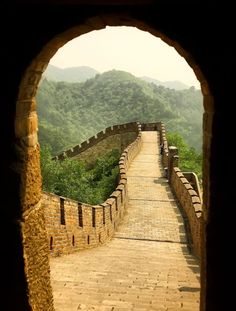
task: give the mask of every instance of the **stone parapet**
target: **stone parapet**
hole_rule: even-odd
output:
[[[178,201],[187,217],[190,236],[191,238],[190,245],[193,252],[197,257],[200,257],[201,251],[201,241],[202,219],[202,205],[201,200],[197,192],[193,188],[188,180],[184,176],[178,167],[173,167],[171,177],[170,184],[178,200]]]
[[[162,163],[164,168],[167,168],[168,166],[168,157],[169,153],[168,146],[168,142],[167,140],[165,126],[163,122],[160,122],[160,130],[159,128],[160,134],[160,143],[162,158]]]
[[[202,213],[202,201],[200,189],[197,176],[192,172],[181,172],[178,166],[178,150],[173,146],[169,146],[167,141],[166,134],[165,125],[160,121],[160,140],[162,159],[163,168],[167,168],[168,173],[167,176],[169,180],[170,185],[176,196],[185,214],[186,214],[190,233],[191,245],[192,250],[196,256],[200,257],[201,249],[201,235],[203,214]]]
[[[48,244],[51,256],[58,256],[62,254],[67,254],[84,249],[95,247],[111,239],[124,214],[124,212],[127,206],[128,194],[126,173],[132,161],[139,151],[141,147],[142,141],[141,126],[135,122],[135,124],[118,126],[106,130],[104,134],[113,131],[123,131],[125,128],[129,130],[136,130],[138,135],[136,139],[125,149],[121,155],[119,163],[119,182],[115,190],[106,201],[99,205],[92,205],[76,201],[50,193],[43,193],[42,198],[42,204],[44,211],[46,228],[48,240]]]
[[[139,124],[136,122],[132,122],[130,123],[129,123],[118,125],[111,126],[100,132],[96,135],[91,137],[87,140],[78,145],[75,146],[61,153],[55,157],[53,158],[56,159],[62,160],[67,157],[71,158],[75,157],[96,145],[103,140],[111,136],[116,136],[114,135],[132,132],[136,133],[136,137],[138,135],[139,131]]]

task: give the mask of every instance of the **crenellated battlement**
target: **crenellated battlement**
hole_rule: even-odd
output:
[[[60,154],[56,159],[61,160],[66,157],[85,159],[87,158],[91,159],[99,153],[106,152],[107,148],[111,148],[112,143],[117,142],[121,149],[121,136],[117,139],[118,135],[123,135],[127,133],[136,133],[133,141],[123,151],[119,160],[119,182],[116,188],[106,201],[98,205],[92,205],[76,201],[53,194],[43,193],[42,203],[44,208],[49,247],[52,256],[56,256],[62,254],[66,254],[83,249],[95,247],[108,241],[112,238],[122,218],[127,207],[128,197],[127,177],[126,173],[135,157],[140,151],[142,143],[142,131],[158,131],[160,134],[160,148],[162,156],[162,164],[165,169],[169,183],[187,217],[189,230],[191,238],[191,246],[195,255],[200,256],[200,242],[202,219],[202,204],[199,186],[197,176],[191,172],[181,172],[178,166],[178,152],[177,148],[168,145],[165,128],[163,122],[141,124],[134,122],[110,127],[109,127],[81,144]]]
[[[190,233],[191,239],[191,247],[194,253],[199,257],[201,252],[201,234],[203,217],[202,216],[202,202],[200,188],[197,176],[192,172],[182,172],[178,166],[178,149],[172,146],[169,146],[166,136],[165,125],[161,122],[160,131],[160,140],[162,156],[162,162],[163,166],[168,172],[168,176],[169,182],[178,200],[180,205],[183,209],[187,217],[187,221]]]
[[[139,131],[137,122],[133,122],[129,123],[118,125],[111,126],[91,137],[87,140],[76,146],[67,150],[66,150],[55,157],[53,158],[56,159],[62,160],[67,157],[71,158],[75,157],[96,145],[103,140],[109,137],[114,136],[118,134],[128,133],[130,132],[134,133],[138,136]]]
[[[42,205],[44,209],[46,227],[50,252],[52,256],[57,256],[62,254],[66,254],[83,249],[90,248],[100,245],[111,239],[124,214],[124,212],[127,207],[128,192],[127,185],[127,178],[126,173],[132,161],[141,148],[142,142],[141,126],[137,123],[131,123],[110,127],[96,135],[97,139],[93,139],[94,135],[90,140],[90,143],[85,142],[79,147],[72,148],[80,153],[94,146],[94,141],[99,142],[107,137],[122,133],[133,131],[136,133],[136,139],[128,146],[125,149],[121,155],[119,162],[119,182],[115,190],[106,201],[99,205],[92,205],[76,201],[50,193],[43,193],[42,200]],[[71,156],[75,156],[75,151]],[[67,156],[70,154],[67,150]],[[64,158],[61,155],[59,159]]]

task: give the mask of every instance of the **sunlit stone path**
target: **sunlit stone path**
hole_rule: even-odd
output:
[[[73,254],[55,258],[51,258],[51,278],[53,290],[55,310],[60,311],[93,310],[118,311],[171,310],[175,311],[179,310],[192,311],[199,310],[199,296],[200,292],[199,277],[199,264],[195,257],[189,254],[182,216],[179,210],[166,180],[163,176],[159,152],[159,139],[158,132],[142,132],[143,138],[143,145],[141,151],[131,164],[128,174],[129,205],[125,216],[115,235],[114,239],[105,245]]]

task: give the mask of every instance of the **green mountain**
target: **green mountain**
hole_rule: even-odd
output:
[[[92,68],[87,66],[83,66],[66,68],[62,69],[55,66],[49,64],[43,75],[45,77],[49,80],[57,81],[76,82],[83,82],[87,80],[88,79],[95,77],[95,75],[99,73],[99,72]]]
[[[55,82],[44,79],[41,83],[37,95],[39,122],[39,135],[40,143],[44,145],[47,144],[51,145],[54,154],[80,143],[100,131],[109,126],[134,121],[147,122],[164,121],[168,131],[176,132],[182,135],[187,143],[199,150],[201,149],[202,141],[202,116],[203,112],[202,97],[201,91],[192,87],[188,89],[178,91],[146,82],[139,78],[137,78],[128,72],[112,70],[96,76],[82,83]]]
[[[53,65],[49,64],[46,70],[43,75],[48,80],[57,81],[73,82],[71,83],[78,82],[84,82],[88,79],[95,77],[95,76],[100,73],[96,70],[90,67],[86,66],[82,66],[66,68],[62,69]],[[176,80],[172,81],[166,81],[164,82],[150,77],[144,76],[143,76],[139,78],[149,83],[153,83],[159,86],[163,86],[167,88],[178,90],[188,89],[190,86],[185,84],[180,81]]]
[[[185,84],[180,81],[176,80],[172,81],[165,81],[165,82],[149,77],[145,76],[141,76],[143,77],[139,77],[143,80],[150,83],[153,83],[159,86],[163,86],[167,88],[178,90],[182,90],[187,89],[191,86],[189,86]]]

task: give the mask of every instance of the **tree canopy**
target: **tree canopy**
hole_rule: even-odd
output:
[[[54,155],[77,144],[82,142],[105,128],[112,125],[136,121],[145,122],[150,122],[163,121],[166,125],[166,130],[180,133],[189,145],[198,150],[201,150],[202,116],[203,111],[202,104],[202,96],[201,92],[193,87],[185,90],[178,91],[154,84],[146,82],[126,72],[122,71],[113,70],[102,74],[98,74],[94,77],[82,83],[55,82],[44,79],[41,83],[37,95],[37,103],[39,119],[39,139],[41,145],[49,144]]]
[[[66,158],[65,160],[61,161],[52,160],[52,157],[50,147],[41,147],[41,170],[43,182],[43,190],[49,192],[72,199],[90,204],[100,204],[105,201],[114,190],[118,182],[119,170],[118,164],[120,155],[118,150],[114,149],[107,153],[103,156],[98,158],[94,163],[87,165],[82,161]]]
[[[200,152],[202,143],[202,93],[193,87],[179,91],[147,82],[135,77],[131,74],[123,71],[112,70],[96,76],[81,83],[57,82],[42,79],[37,95],[37,103],[39,119],[39,139],[41,147],[41,164],[44,190],[79,201],[94,204],[102,203],[114,190],[117,183],[119,154],[118,150],[114,150],[97,159],[96,163],[88,165],[82,162],[69,159],[62,161],[53,161],[51,156],[80,143],[107,127],[113,125],[136,121],[143,123],[161,121],[165,123],[168,135],[169,144],[175,145],[179,150],[181,171],[194,171],[201,179],[201,165],[202,157]]]

